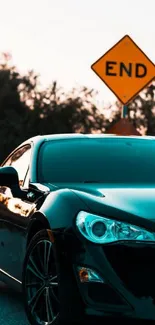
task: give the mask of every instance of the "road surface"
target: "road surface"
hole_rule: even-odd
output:
[[[22,302],[22,296],[19,294],[10,290],[4,285],[0,282],[0,324],[7,325],[29,325],[25,314]]]
[[[24,310],[22,300],[22,295],[12,291],[5,285],[1,282],[0,283],[0,324],[5,325],[30,325],[28,321],[27,320]],[[132,325],[134,321],[125,321],[119,320],[119,325]],[[145,321],[135,321],[134,323],[137,325],[144,324],[145,324]],[[103,323],[108,325],[112,322],[107,321]],[[152,322],[147,323],[152,325]]]

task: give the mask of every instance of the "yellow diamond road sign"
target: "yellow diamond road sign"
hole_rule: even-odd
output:
[[[107,52],[100,58],[91,66],[92,70],[96,73],[109,88],[124,105],[128,103],[132,99],[150,83],[155,77],[155,66],[153,63],[137,45],[127,34],[116,44]]]

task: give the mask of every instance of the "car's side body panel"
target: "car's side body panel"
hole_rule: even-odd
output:
[[[21,280],[23,261],[25,254],[26,247],[27,233],[28,226],[30,222],[30,215],[35,211],[36,205],[35,203],[29,203],[17,198],[10,197],[4,200],[6,201],[0,203],[0,268],[2,273],[2,271],[6,272],[21,282]]]

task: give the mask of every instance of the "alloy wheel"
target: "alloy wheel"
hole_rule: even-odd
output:
[[[53,248],[52,244],[48,239],[44,239],[39,241],[33,248],[28,258],[26,267],[25,276],[25,290],[27,301],[27,306],[31,315],[37,324],[44,325],[49,325],[53,323],[59,314],[58,284],[58,274],[55,261]]]

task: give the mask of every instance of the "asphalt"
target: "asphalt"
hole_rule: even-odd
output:
[[[15,292],[10,289],[4,284],[0,281],[0,325],[30,325],[26,317],[24,310],[22,299],[22,295]],[[152,322],[140,321],[133,321],[135,320],[129,321],[122,321],[117,319],[117,323],[115,318],[113,324],[119,323],[119,325],[129,325],[137,324],[135,325],[146,324],[152,324]],[[113,323],[107,320],[108,321],[104,321],[105,325],[109,324]],[[99,323],[95,322],[95,324],[99,325]]]
[[[9,288],[2,283],[0,281],[0,324],[5,325],[29,325],[29,322],[28,322],[24,311],[21,294],[18,294],[9,289]]]

